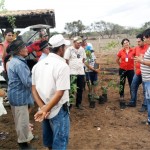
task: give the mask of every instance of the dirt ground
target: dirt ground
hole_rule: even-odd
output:
[[[78,150],[82,149],[87,150],[150,150],[150,141],[149,143],[150,136],[150,127],[146,125],[141,124],[141,120],[142,121],[147,119],[147,112],[143,113],[138,112],[141,106],[143,100],[142,91],[141,85],[138,92],[137,108],[127,108],[123,110],[120,110],[119,105],[119,98],[118,89],[112,87],[108,89],[108,101],[104,104],[99,104],[97,100],[96,106],[94,109],[90,108],[87,97],[87,92],[88,94],[87,88],[84,92],[83,98],[83,102],[84,110],[78,110],[73,107],[70,112],[71,126],[70,137],[69,142],[68,149],[72,150],[76,149]],[[10,107],[6,107],[8,114],[0,117],[0,131],[3,132],[4,139],[0,138],[0,149],[18,149],[18,146],[16,142],[16,133],[14,128],[14,124]],[[31,114],[31,121],[34,125],[33,133],[39,136],[39,140],[32,142],[33,146],[39,149],[45,149],[42,145],[42,138],[41,123],[34,122],[33,117],[34,113],[37,111],[37,107],[35,107]],[[100,54],[97,54],[99,62],[103,68],[118,68],[115,62],[115,54],[105,54],[101,57]],[[118,82],[118,74],[111,75],[104,74],[106,75],[99,74],[99,80],[104,79],[100,84],[106,84],[111,80]],[[129,92],[128,84],[126,84],[125,94],[125,98],[128,103],[130,97]],[[0,136],[1,138],[2,136],[1,133]],[[98,92],[101,94],[101,91]]]

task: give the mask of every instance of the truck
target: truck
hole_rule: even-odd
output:
[[[55,28],[56,25],[55,20],[55,13],[53,9],[38,9],[34,10],[23,10],[9,11],[1,12],[0,15],[0,29],[4,40],[4,29],[8,28],[12,28],[17,29],[21,30],[21,33],[18,35],[21,35],[23,38],[24,42],[28,43],[32,41],[33,43],[34,38],[38,33],[40,29],[45,29],[50,37],[50,30],[51,28]],[[6,81],[3,76],[3,70],[4,72],[3,63],[0,55],[0,83],[1,87],[6,87]],[[31,31],[32,31],[32,34],[26,40],[24,37],[24,33]],[[15,21],[13,25],[12,22],[10,22],[8,18],[11,18],[9,17],[16,18],[14,19]],[[15,24],[15,28],[14,27]]]

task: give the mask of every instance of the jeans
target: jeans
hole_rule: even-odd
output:
[[[142,77],[143,76],[139,75],[134,74],[134,75],[131,86],[131,98],[130,103],[132,103],[136,104],[137,97],[137,93],[139,85],[142,83],[143,87],[143,92],[144,100],[142,106],[148,107],[147,106],[147,102],[145,96],[145,89],[144,82],[142,82]]]
[[[150,81],[146,81],[145,83],[144,81],[145,91],[145,97],[147,101],[148,117],[148,122],[150,122]]]
[[[134,70],[125,70],[120,68],[119,71],[120,78],[120,82],[119,91],[120,97],[124,97],[124,89],[126,80],[126,76],[127,77],[129,85],[130,88],[131,86],[132,81],[134,74]],[[131,88],[130,89],[131,91]]]
[[[70,126],[69,112],[64,110],[63,107],[62,107],[59,112],[55,117],[50,119],[46,119],[42,122],[43,136],[43,142],[45,147],[52,147],[52,149],[59,150],[66,150],[67,148],[69,136]]]

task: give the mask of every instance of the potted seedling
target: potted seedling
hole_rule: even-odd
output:
[[[95,108],[95,104],[96,102],[95,100],[94,87],[95,86],[90,83],[89,84],[90,87],[91,91],[90,89],[90,94],[88,94],[89,106],[91,108]]]
[[[103,86],[101,87],[102,93],[101,97],[100,95],[99,98],[99,104],[104,104],[107,100],[107,95],[108,87],[107,86]]]
[[[107,100],[108,96],[107,98],[108,90],[110,87],[116,88],[117,86],[117,84],[112,80],[111,80],[105,85],[103,85],[101,86],[102,94],[99,98],[99,104],[105,104],[103,103],[107,102],[108,98]]]

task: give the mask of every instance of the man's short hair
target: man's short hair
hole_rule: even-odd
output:
[[[14,33],[14,32],[12,28],[7,28],[4,33],[4,35],[6,35],[11,32],[13,35]]]
[[[146,29],[143,33],[143,35],[145,38],[149,38],[150,36],[150,28]]]
[[[141,39],[143,41],[144,41],[143,34],[139,34],[135,37]]]

